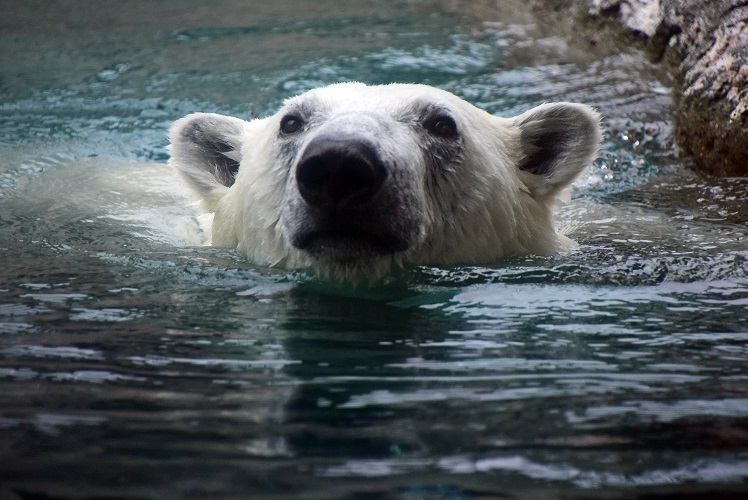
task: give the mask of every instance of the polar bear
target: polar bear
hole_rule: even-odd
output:
[[[175,122],[170,131],[170,161],[202,201],[202,210],[214,214],[211,229],[212,244],[237,248],[257,264],[293,269],[311,267],[324,276],[344,280],[376,279],[407,264],[440,266],[493,264],[506,257],[530,254],[549,255],[568,247],[570,241],[554,229],[553,212],[557,199],[597,156],[601,140],[600,115],[588,106],[575,103],[544,104],[513,118],[496,117],[441,89],[415,84],[366,85],[359,83],[343,83],[315,89],[287,100],[274,116],[250,121],[211,113],[194,113]]]

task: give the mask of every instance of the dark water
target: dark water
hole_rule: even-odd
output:
[[[435,2],[283,2],[121,2],[103,9],[87,2],[0,2],[4,16],[0,38],[0,498],[392,498],[417,499],[528,498],[736,498],[748,493],[748,182],[704,179],[689,174],[672,141],[670,84],[635,50],[620,52],[570,36],[561,27],[534,22],[521,3],[506,2],[505,11]],[[172,120],[192,111],[216,111],[247,118],[271,113],[285,97],[316,86],[353,79],[374,83],[394,81],[427,83],[445,88],[494,113],[508,116],[549,100],[574,100],[593,104],[605,115],[606,140],[602,157],[578,183],[574,200],[562,210],[560,223],[581,246],[566,256],[514,260],[488,268],[411,268],[375,289],[334,287],[306,274],[256,268],[232,251],[200,246],[197,221],[165,164],[165,133]]]

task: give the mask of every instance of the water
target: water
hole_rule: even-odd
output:
[[[619,52],[568,37],[562,26],[535,23],[520,3],[508,2],[503,11],[430,2],[317,2],[314,9],[291,0],[255,4],[226,2],[122,2],[118,10],[4,6],[11,20],[0,33],[0,351],[0,495],[4,498],[591,498],[636,498],[680,493],[704,496],[748,493],[748,270],[747,181],[702,179],[689,174],[672,141],[670,82],[635,51]],[[271,114],[285,97],[315,86],[349,80],[423,82],[450,90],[493,113],[509,116],[548,100],[577,100],[597,106],[605,118],[606,140],[602,157],[578,183],[574,200],[562,210],[560,223],[580,245],[572,253],[552,258],[523,258],[487,267],[410,269],[375,288],[334,287],[308,275],[255,267],[233,251],[201,246],[198,222],[166,165],[165,133],[172,120],[199,109],[249,117]]]

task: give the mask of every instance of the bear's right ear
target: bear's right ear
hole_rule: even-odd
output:
[[[168,148],[171,156],[169,161],[202,199],[205,210],[211,212],[215,210],[215,206],[233,184],[240,165],[242,140],[247,122],[240,119],[212,113],[194,113],[178,120],[172,126],[169,133],[170,144]]]

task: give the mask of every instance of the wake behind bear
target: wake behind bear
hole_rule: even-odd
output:
[[[568,190],[575,178],[596,158],[602,138],[599,115],[587,105],[572,103],[543,104],[511,119],[494,116],[445,91],[422,85],[398,84],[371,86],[358,83],[344,83],[316,89],[288,100],[274,116],[250,121],[209,113],[194,113],[175,122],[170,131],[170,161],[202,201],[202,210],[214,214],[211,229],[211,244],[237,248],[257,264],[292,269],[311,267],[324,276],[338,280],[374,280],[406,265],[469,265],[490,264],[515,255],[553,255],[571,243],[554,228],[553,213],[558,197]]]

